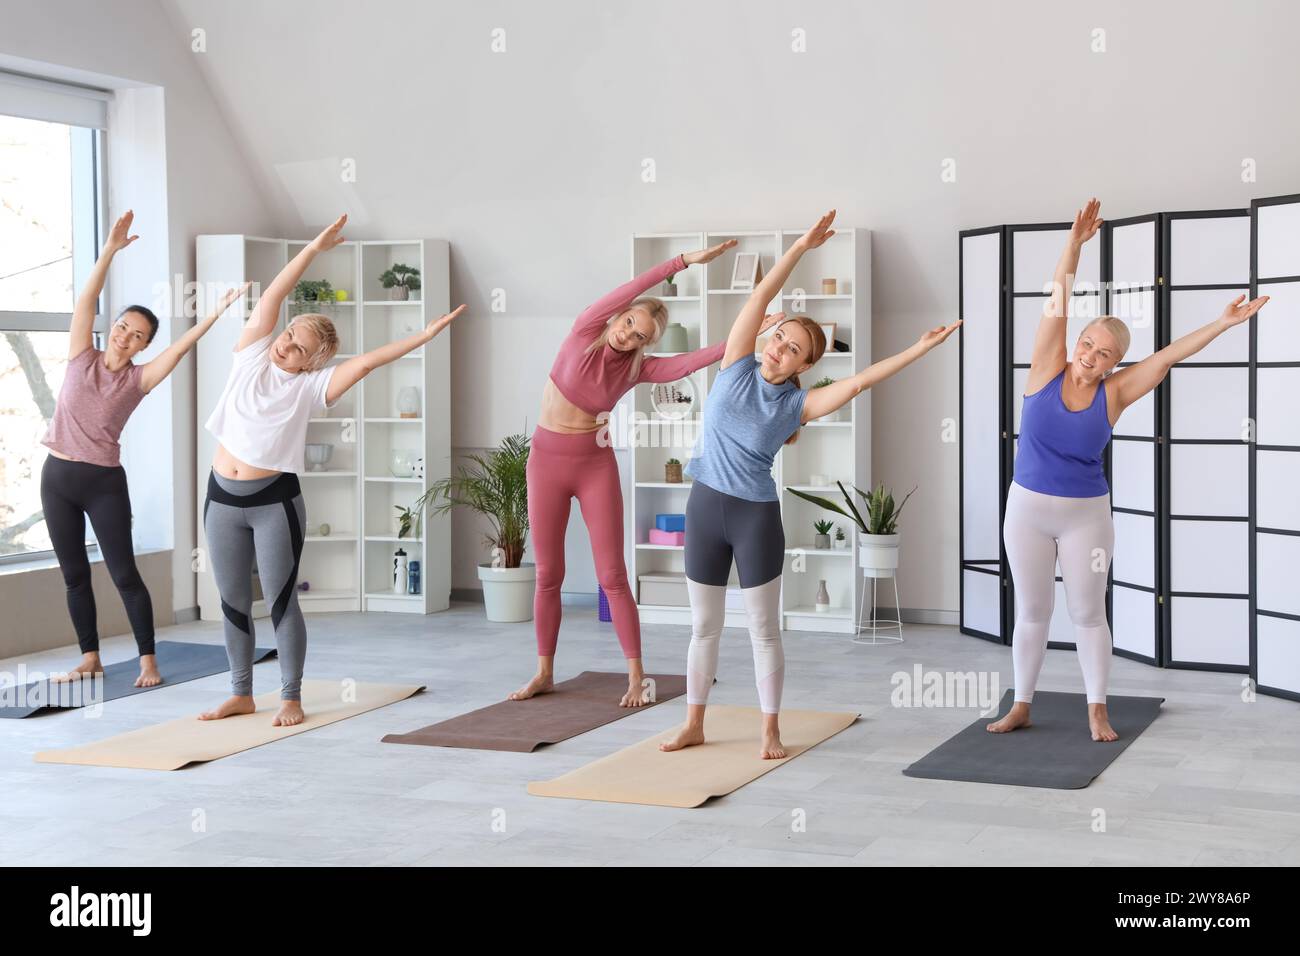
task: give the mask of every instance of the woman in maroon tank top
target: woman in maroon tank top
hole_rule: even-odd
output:
[[[105,564],[125,606],[140,656],[139,688],[162,682],[155,657],[152,603],[135,563],[131,531],[131,507],[125,472],[120,463],[119,436],[126,422],[143,397],[167,377],[183,357],[233,301],[241,297],[248,286],[227,292],[213,313],[153,359],[136,365],[132,358],[150,345],[160,323],[145,306],[127,306],[112,326],[102,351],[93,347],[92,330],[98,302],[112,258],[139,237],[130,233],[134,213],[129,211],[116,221],[77,301],[69,332],[68,364],[53,417],[42,443],[49,451],[41,470],[41,496],[45,523],[65,581],[68,608],[83,656],[76,668],[53,679],[63,681],[102,674],[96,611],[85,544],[85,521],[89,517]]]

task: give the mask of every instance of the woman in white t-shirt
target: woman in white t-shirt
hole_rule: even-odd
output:
[[[277,337],[273,335],[281,305],[317,255],[342,243],[343,215],[300,252],[262,293],[236,344],[230,377],[205,427],[218,438],[203,511],[208,557],[220,595],[232,681],[232,696],[200,719],[216,719],[253,712],[252,665],[254,651],[252,579],[254,556],[264,597],[270,606],[281,669],[281,706],[272,724],[291,726],[305,719],[300,700],[307,631],[297,599],[297,572],[303,544],[306,513],[297,473],[303,469],[308,421],[318,409],[331,407],[366,374],[424,345],[451,323],[464,306],[431,322],[423,331],[327,368],[338,349],[338,337],[330,318],[319,314],[297,315]]]

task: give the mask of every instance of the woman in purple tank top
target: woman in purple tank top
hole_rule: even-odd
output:
[[[116,221],[77,301],[69,332],[68,363],[53,417],[42,442],[49,450],[41,471],[40,488],[44,520],[65,581],[67,604],[83,657],[77,668],[53,678],[58,682],[102,674],[96,611],[85,544],[85,521],[89,517],[106,566],[126,608],[140,656],[139,687],[154,686],[162,681],[155,659],[152,601],[135,564],[131,530],[131,508],[125,472],[120,463],[119,436],[128,418],[146,394],[166,378],[209,327],[248,287],[229,291],[213,313],[149,362],[137,364],[131,360],[151,343],[160,323],[145,306],[128,306],[112,326],[102,352],[92,345],[92,330],[98,301],[113,256],[139,238],[130,234],[134,214],[129,211]]]
[[[1037,331],[1025,393],[1013,480],[1008,493],[1003,538],[1017,598],[1013,638],[1014,703],[1008,714],[987,726],[990,732],[1008,732],[1029,724],[1030,704],[1046,650],[1059,562],[1087,695],[1089,729],[1094,741],[1112,741],[1119,738],[1107,719],[1106,698],[1112,640],[1106,617],[1105,596],[1115,531],[1101,457],[1122,411],[1155,388],[1177,363],[1200,351],[1222,332],[1251,318],[1268,300],[1267,295],[1246,303],[1244,294],[1232,301],[1218,318],[1133,365],[1114,371],[1130,344],[1129,328],[1114,316],[1098,317],[1084,328],[1070,355],[1066,343],[1067,308],[1082,247],[1100,228],[1099,203],[1094,197],[1076,216]]]

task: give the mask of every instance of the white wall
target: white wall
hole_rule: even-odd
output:
[[[146,3],[132,16],[71,3],[15,8],[20,21],[0,42],[173,80],[194,103],[206,102],[182,64],[197,62],[233,124],[233,140],[207,106],[168,136],[169,174],[176,177],[171,215],[195,232],[260,229],[254,185],[271,198],[276,234],[305,232],[339,204],[355,213],[353,235],[435,235],[452,240],[453,299],[471,305],[453,336],[453,446],[485,446],[536,421],[540,393],[557,343],[577,310],[627,275],[630,231],[804,223],[827,206],[838,207],[842,222],[874,230],[874,354],[882,357],[910,345],[924,328],[956,317],[957,229],[985,224],[1066,218],[1088,195],[1099,195],[1107,218],[1157,210],[1241,206],[1251,197],[1300,190],[1300,126],[1294,122],[1300,9],[1288,2],[1057,2],[745,3],[414,2],[161,0],[173,16],[169,32]],[[875,478],[901,488],[920,485],[904,526],[903,605],[956,610],[957,449],[940,441],[942,419],[957,416],[956,346],[953,342],[878,391],[873,408]],[[303,194],[302,171],[315,164],[323,174],[311,194]],[[492,289],[506,289],[509,313],[488,312]],[[187,53],[193,28],[205,29],[208,53]],[[355,184],[331,176],[345,158],[356,161]],[[233,157],[241,146],[253,159],[251,184]],[[1241,163],[1254,158],[1259,181],[1242,184]],[[641,182],[642,159],[656,160],[657,182]],[[505,29],[506,53],[491,53],[492,29]],[[1107,52],[1090,52],[1094,28],[1105,29]],[[945,158],[956,159],[957,182],[940,181]],[[795,29],[806,31],[807,53],[790,51]]]
[[[108,161],[110,217],[133,205],[140,241],[116,259],[110,280],[113,311],[132,301],[154,306],[154,285],[179,273],[186,282],[194,279],[194,238],[202,232],[269,231],[273,220],[253,178],[238,139],[233,136],[194,61],[188,36],[181,34],[157,0],[117,0],[110,4],[84,0],[44,0],[36,4],[2,0],[0,7],[0,66],[42,75],[104,85],[121,91],[112,111]],[[173,548],[170,596],[153,595],[156,604],[183,611],[196,606],[191,557],[195,534],[194,461],[194,359],[190,357],[140,405],[123,436],[124,464],[130,476],[138,546]],[[162,326],[146,361],[192,325],[192,319],[156,307]],[[157,470],[157,450],[171,445],[171,466]]]

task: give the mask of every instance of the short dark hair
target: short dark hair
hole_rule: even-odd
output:
[[[147,320],[151,329],[147,343],[151,343],[157,332],[159,327],[159,321],[155,314],[147,307],[140,305],[129,305],[123,309],[118,318],[120,318],[129,312],[137,313]]]

